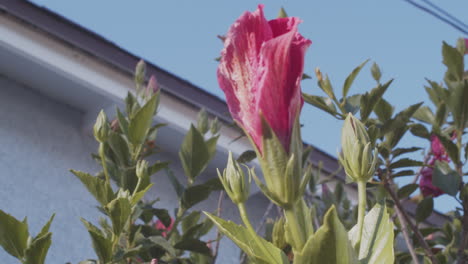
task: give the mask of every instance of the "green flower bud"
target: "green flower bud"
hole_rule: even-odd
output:
[[[342,131],[341,142],[342,140],[342,152],[339,156],[340,162],[344,168],[347,175],[353,181],[364,181],[366,182],[371,179],[374,174],[377,160],[377,151],[372,149],[368,133],[364,125],[350,113],[349,113],[345,121]]]
[[[145,160],[140,160],[137,162],[136,169],[136,174],[138,178],[143,178],[147,176],[148,172],[148,162]]]
[[[208,120],[208,116],[206,110],[203,108],[198,114],[198,122],[197,127],[200,132],[200,133],[205,134],[208,132],[209,128]]]
[[[249,179],[250,180],[246,181],[244,172],[237,161],[233,159],[232,153],[230,151],[229,154],[227,166],[222,175],[218,169],[218,175],[223,186],[226,192],[235,204],[244,203],[248,198],[250,191],[250,186],[251,178],[249,169]]]
[[[210,124],[210,131],[213,135],[217,134],[220,130],[221,129],[221,125],[217,117],[214,117],[216,118],[212,120]]]
[[[287,243],[285,237],[285,220],[282,216],[281,218],[277,220],[274,224],[272,234],[272,242],[276,247],[280,249],[284,249],[287,245]]]
[[[145,80],[146,69],[146,65],[144,61],[142,60],[140,60],[137,64],[135,70],[135,74],[134,78],[137,89],[137,92],[139,92],[140,87],[142,87]]]
[[[98,116],[94,126],[93,129],[94,135],[97,141],[101,143],[105,142],[107,139],[109,134],[110,128],[105,112],[102,109]]]

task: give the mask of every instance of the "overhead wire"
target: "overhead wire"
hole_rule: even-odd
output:
[[[428,0],[422,0],[420,1],[426,4],[418,3],[416,1],[412,0],[402,0],[425,12],[450,25],[451,26],[466,35],[468,35],[468,25],[467,25],[457,18],[438,6]]]

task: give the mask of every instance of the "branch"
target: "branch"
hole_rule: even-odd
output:
[[[219,228],[217,230],[216,241],[216,245],[214,250],[213,255],[212,263],[214,264],[218,255],[221,237],[222,235]],[[217,205],[217,217],[221,217],[222,206],[222,202],[224,198],[224,191],[220,191],[220,192]]]
[[[390,185],[391,182],[391,179],[386,178],[384,181],[384,186],[388,193],[389,193],[397,208],[400,212],[402,216],[403,221],[399,221],[403,224],[403,222],[407,222],[406,223],[411,229],[416,236],[426,254],[431,260],[432,264],[437,264],[438,262],[429,246],[422,235],[417,227],[412,222],[407,214],[395,192]],[[409,243],[407,247],[411,247],[411,243]]]

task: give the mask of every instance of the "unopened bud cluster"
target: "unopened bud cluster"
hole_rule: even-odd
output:
[[[364,125],[350,113],[349,113],[345,121],[342,131],[342,135],[341,139],[342,143],[342,152],[339,156],[340,163],[341,163],[350,179],[357,182],[362,181],[366,182],[371,179],[374,174],[377,161],[377,151],[373,150],[371,141]]]
[[[105,142],[107,140],[110,130],[110,126],[107,120],[106,114],[102,109],[98,116],[94,126],[93,128],[93,132],[96,139],[98,141],[101,143]]]
[[[222,175],[218,169],[218,175],[223,185],[226,192],[235,204],[244,203],[248,198],[250,191],[250,176],[248,181],[246,179],[245,174],[237,161],[233,159],[232,153],[230,151],[229,154],[227,166]]]

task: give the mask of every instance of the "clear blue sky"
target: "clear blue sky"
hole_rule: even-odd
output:
[[[282,5],[289,15],[299,17],[304,21],[298,31],[313,41],[306,58],[305,72],[312,76],[315,67],[320,67],[323,72],[329,74],[336,91],[340,91],[344,80],[353,68],[368,58],[378,63],[383,71],[383,80],[395,79],[385,97],[399,109],[427,99],[423,86],[426,77],[438,81],[442,80],[444,68],[441,62],[441,42],[445,41],[452,44],[460,37],[466,37],[451,27],[418,10],[401,0],[385,1],[366,0],[354,1],[285,1],[263,1],[267,18],[275,18]],[[215,57],[219,56],[223,44],[215,37],[225,33],[234,20],[245,10],[254,11],[259,2],[248,0],[225,1],[213,0],[195,1],[191,0],[169,1],[142,0],[134,1],[102,1],[88,0],[74,1],[52,0],[33,0],[38,4],[44,6],[101,35],[127,50],[223,98],[223,94],[217,86]],[[338,153],[341,123],[318,110],[306,105],[302,113],[303,139],[333,155]],[[467,22],[468,0],[449,1],[433,0],[459,18]],[[370,90],[374,84],[370,77],[370,64],[361,72],[350,93]],[[302,83],[303,92],[322,95],[314,80],[307,80]],[[444,211],[452,199],[448,197],[436,198],[436,207]],[[428,143],[409,137],[402,143],[428,147]]]

